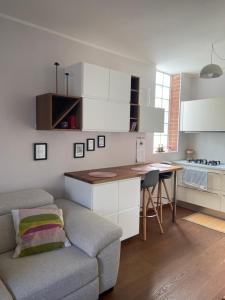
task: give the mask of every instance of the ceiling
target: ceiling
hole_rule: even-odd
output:
[[[14,17],[58,32],[110,50],[126,56],[131,56],[142,61],[151,61],[157,64],[158,69],[171,73],[183,72],[194,73],[199,72],[202,66],[209,63],[211,42],[215,42],[215,47],[221,56],[225,57],[225,0],[219,0],[63,0],[0,0],[0,13]],[[225,61],[214,60],[225,68]]]

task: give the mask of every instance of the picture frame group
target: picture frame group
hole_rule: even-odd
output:
[[[88,151],[95,151],[95,145],[96,141],[95,138],[88,138],[86,141],[86,150],[85,147],[85,143],[74,143],[74,158],[81,158],[85,157],[85,150]],[[98,136],[97,137],[97,147],[100,148],[104,148],[105,146],[105,135],[100,135]]]
[[[95,151],[96,147],[96,139],[94,138],[88,138],[85,143],[81,142],[77,143],[74,143],[74,145],[73,154],[74,158],[81,158],[85,157],[85,151]],[[33,146],[33,158],[35,161],[46,160],[48,159],[48,144],[46,143],[34,143]],[[97,147],[100,148],[105,148],[106,144],[106,142],[105,135],[98,135],[97,138]]]

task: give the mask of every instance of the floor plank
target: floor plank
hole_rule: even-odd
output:
[[[117,285],[111,293],[100,297],[101,300],[138,300],[147,300],[164,299],[179,300],[183,299],[198,300],[204,300],[221,299],[225,294],[225,234],[211,230],[206,228],[181,219],[193,212],[183,208],[177,208],[177,215],[178,217],[176,225],[171,222],[171,211],[165,207],[164,212],[164,222],[163,224],[165,233],[161,235],[155,220],[149,218],[147,226],[147,234],[148,238],[146,242],[142,241],[139,236],[134,237],[122,243],[121,252],[121,261]]]

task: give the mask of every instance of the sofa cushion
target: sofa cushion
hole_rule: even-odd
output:
[[[14,192],[12,192],[4,194],[0,194],[0,215],[3,215],[11,212],[12,209],[27,208],[32,208],[46,205],[51,204],[53,204],[54,200],[53,196],[47,192],[43,190],[39,189],[29,189],[31,190],[26,190]]]
[[[20,209],[12,210],[14,225],[16,233],[17,246],[13,257],[21,257],[40,253],[50,251],[68,246],[70,246],[63,228],[64,227],[63,214],[62,209],[54,208],[46,208],[42,207],[40,208],[24,209]]]
[[[11,212],[9,213],[11,214],[7,214],[0,216],[0,229],[1,227],[0,234],[0,254],[6,252],[13,250],[16,246],[16,234],[14,229],[13,220]],[[54,204],[52,204],[43,206],[45,208],[56,208],[58,207]],[[1,206],[1,202],[0,204]]]
[[[7,289],[2,281],[0,279],[0,299],[3,300],[13,300],[12,296],[11,295]]]
[[[92,281],[98,277],[98,268],[96,258],[91,258],[75,247],[71,246],[71,247],[26,257],[15,259],[12,258],[12,252],[5,253],[0,255],[0,276],[4,281],[16,300],[35,300],[39,299],[46,300],[59,300]]]
[[[14,229],[12,216],[11,214],[8,214],[0,216],[0,229],[1,227],[0,234],[0,254],[5,252],[13,250],[16,246],[16,241],[15,237],[16,237],[15,231]]]

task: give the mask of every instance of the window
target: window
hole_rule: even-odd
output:
[[[160,152],[177,151],[178,146],[179,126],[179,105],[180,99],[179,101],[180,95],[180,75],[171,75],[158,71],[156,73],[155,100],[155,107],[162,108],[165,110],[164,121],[164,133],[154,133],[154,140],[153,147],[154,152]]]

